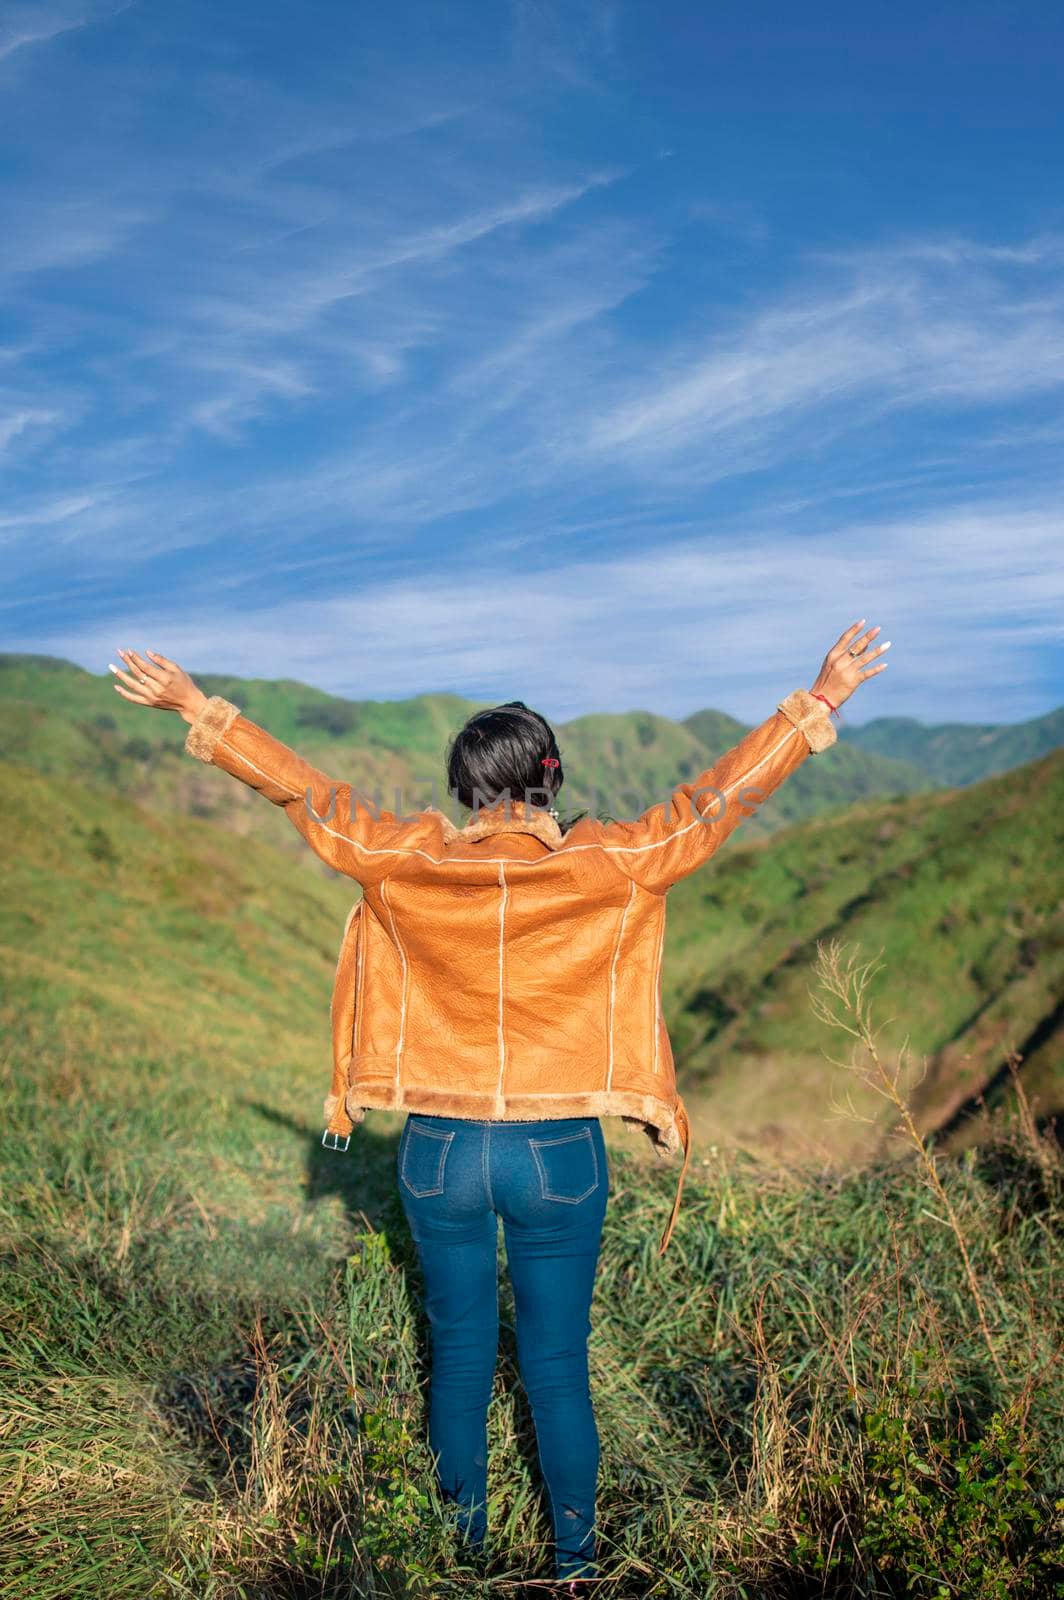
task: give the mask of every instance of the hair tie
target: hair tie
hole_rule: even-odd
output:
[[[556,767],[560,764],[558,758],[547,756],[549,757],[542,758],[541,764],[551,767]]]

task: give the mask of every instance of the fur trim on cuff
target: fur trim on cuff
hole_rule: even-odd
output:
[[[344,1136],[349,1135],[353,1130],[354,1122],[342,1104],[338,1095],[328,1093],[323,1100],[323,1119],[326,1125],[326,1131]]]
[[[353,1123],[362,1123],[365,1118],[366,1107],[358,1104],[356,1099],[357,1089],[353,1087],[347,1091],[344,1104],[347,1115],[351,1118]]]
[[[240,708],[223,697],[215,695],[208,698],[189,727],[184,746],[185,752],[209,764],[213,759],[214,750],[235,719],[242,714]]]
[[[826,749],[836,742],[837,736],[827,705],[805,689],[797,689],[789,694],[778,705],[777,709],[804,733],[812,752],[816,753]]]

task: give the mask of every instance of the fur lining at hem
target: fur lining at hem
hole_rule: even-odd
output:
[[[189,727],[184,746],[185,752],[209,764],[213,759],[214,750],[233,722],[241,713],[241,709],[223,697],[215,695],[208,698]]]
[[[375,1085],[363,1082],[354,1084],[346,1094],[345,1109],[354,1122],[361,1122],[369,1109],[415,1112],[438,1116],[496,1121],[559,1119],[583,1116],[602,1117],[615,1116],[647,1135],[656,1154],[667,1160],[683,1147],[674,1105],[637,1091],[588,1091],[572,1093],[512,1094],[498,1097],[491,1093],[473,1094],[407,1085],[398,1094],[392,1082]]]
[[[826,749],[836,742],[837,732],[830,719],[830,713],[826,704],[805,689],[797,689],[786,696],[776,708],[804,733],[811,751],[815,753]]]

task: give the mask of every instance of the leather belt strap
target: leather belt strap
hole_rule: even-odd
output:
[[[672,1209],[669,1220],[661,1239],[658,1252],[659,1256],[664,1254],[673,1233],[679,1210],[683,1185],[690,1158],[691,1144],[690,1123],[682,1097],[677,1095],[675,1119],[683,1145],[684,1156]]]

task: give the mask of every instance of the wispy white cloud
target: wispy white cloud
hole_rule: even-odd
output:
[[[993,410],[1057,391],[1064,380],[1064,314],[1053,276],[1063,245],[1053,234],[987,244],[952,235],[816,256],[787,289],[764,290],[740,313],[668,302],[669,248],[662,221],[623,213],[624,164],[550,177],[523,156],[521,112],[466,71],[434,84],[401,72],[357,98],[320,97],[211,63],[189,79],[186,93],[222,138],[123,151],[119,179],[106,182],[109,148],[88,138],[83,160],[93,175],[78,194],[44,181],[12,197],[1,272],[22,285],[25,347],[81,348],[94,332],[105,346],[93,360],[84,400],[153,444],[160,472],[202,439],[237,450],[253,444],[256,427],[317,420],[323,439],[344,430],[352,443],[296,458],[283,476],[267,467],[279,505],[304,492],[397,525],[497,505],[502,497],[619,482],[658,502],[805,457],[811,448],[869,433],[884,417],[980,406]],[[619,10],[604,0],[588,0],[571,13],[529,0],[510,11],[517,54],[561,33],[590,72],[617,46]],[[670,308],[651,344],[624,310],[637,294]],[[489,167],[470,150],[501,125],[510,137],[507,159]],[[731,227],[737,205],[699,194],[685,210]],[[94,315],[72,289],[57,313],[57,288],[77,275],[112,312]],[[101,91],[135,103],[144,86],[115,67]],[[84,476],[98,472],[96,429],[84,445]],[[71,425],[86,413],[77,404],[61,408]],[[78,445],[71,437],[66,465],[78,471]]]
[[[538,78],[550,77],[584,94],[605,94],[601,69],[611,66],[617,57],[620,7],[609,0],[567,0],[561,7],[544,0],[509,0],[512,59],[522,72]]]
[[[627,482],[643,506],[630,537],[665,512],[681,514],[693,491],[781,463],[794,464],[789,503],[806,507],[905,483],[933,494],[938,478],[956,495],[973,489],[988,463],[955,437],[944,447],[919,437],[905,456],[905,472],[884,471],[874,446],[884,418],[982,411],[995,445],[993,472],[1010,471],[1002,455],[1052,446],[1054,422],[1041,417],[1007,422],[1009,407],[1058,396],[1064,381],[1064,309],[1051,278],[1039,276],[1055,241],[1008,253],[965,250],[957,243],[934,255],[934,271],[909,259],[861,257],[841,266],[833,282],[802,286],[763,306],[692,357],[690,336],[650,359],[613,319],[630,298],[653,287],[666,241],[616,220],[583,219],[531,249],[529,234],[478,269],[491,291],[469,300],[461,244],[555,214],[588,192],[590,180],[527,195],[362,251],[360,264],[249,284],[215,301],[218,317],[209,334],[192,331],[204,300],[176,301],[171,328],[156,327],[136,345],[137,385],[144,398],[128,439],[90,449],[89,494],[63,527],[102,566],[216,541],[220,524],[237,540],[297,523],[306,540],[343,522],[351,548],[371,549],[409,529],[420,533],[459,514],[495,513],[497,548],[515,548],[566,521],[565,497],[606,495]],[[235,445],[263,418],[349,411],[377,392],[389,402],[361,416],[341,448],[281,458],[238,487],[157,489],[145,480],[195,432]],[[431,258],[448,264],[430,299],[408,278],[391,279],[386,265]],[[32,538],[41,524],[37,496],[10,496],[2,525]],[[359,320],[343,323],[325,316],[356,282],[363,285]],[[174,401],[164,394],[166,363],[178,361]],[[523,519],[515,504],[520,495],[540,501]],[[801,469],[813,452],[819,460],[815,480]],[[126,527],[126,541],[109,545],[103,535]],[[101,476],[109,451],[120,477]],[[96,370],[123,372],[116,356]]]
[[[189,364],[191,368],[206,373],[216,373],[224,382],[223,392],[195,403],[188,414],[192,424],[223,440],[239,440],[244,424],[263,413],[269,399],[274,396],[284,400],[303,400],[314,392],[314,385],[303,376],[295,362],[269,361],[235,358],[217,352],[197,351]]]
[[[803,446],[803,423],[815,416],[853,430],[887,413],[944,407],[1002,406],[1064,387],[1064,297],[1040,274],[1031,279],[1001,268],[1044,268],[1060,251],[1056,241],[1014,250],[967,249],[962,240],[835,259],[830,283],[821,278],[750,314],[737,326],[731,317],[693,353],[687,336],[659,356],[652,371],[619,383],[583,436],[572,438],[573,453],[606,459],[621,456],[652,471],[666,461],[689,460],[692,479],[718,476],[720,450],[727,450],[734,469],[752,452],[760,463]]]
[[[496,204],[412,232],[378,240],[344,240],[323,259],[317,253],[308,268],[290,265],[278,274],[256,275],[255,282],[233,278],[230,293],[218,289],[186,304],[186,317],[229,335],[287,335],[303,329],[341,302],[370,293],[376,283],[395,271],[435,264],[501,230],[540,223],[596,188],[616,180],[617,173],[594,174],[578,184],[539,186]]]
[[[20,0],[8,0],[0,25],[0,62],[29,46],[43,44],[63,34],[86,27],[96,21],[118,15],[132,6],[136,0],[126,0],[126,4],[116,4],[111,0],[83,0],[77,4],[64,3],[60,0]]]
[[[97,503],[92,494],[55,497],[38,501],[33,508],[14,514],[0,514],[0,529],[10,529],[15,528],[19,530],[53,528],[91,508]]]
[[[41,428],[61,420],[61,411],[42,408],[24,407],[0,413],[0,454],[4,453],[11,444],[31,428]]]
[[[476,699],[525,698],[559,721],[592,710],[648,709],[680,717],[709,704],[751,721],[760,720],[784,692],[811,682],[829,645],[859,615],[883,626],[891,666],[856,695],[845,713],[856,722],[887,712],[942,720],[1017,720],[1041,709],[1031,678],[1032,659],[1064,636],[1064,573],[1056,556],[1064,537],[1064,515],[1057,505],[988,503],[895,522],[831,522],[797,544],[784,527],[753,526],[661,542],[641,552],[534,567],[504,581],[491,563],[457,566],[446,578],[409,575],[389,582],[361,584],[323,598],[236,609],[203,597],[191,608],[157,595],[137,609],[118,609],[99,623],[53,631],[32,645],[103,673],[117,643],[160,649],[194,671],[297,678],[354,698],[395,698],[432,689],[455,690]]]
[[[148,206],[131,206],[93,196],[34,196],[27,194],[10,197],[5,203],[5,222],[0,254],[0,285],[10,289],[16,280],[55,269],[75,269],[111,256],[137,226],[151,219],[152,211]]]

